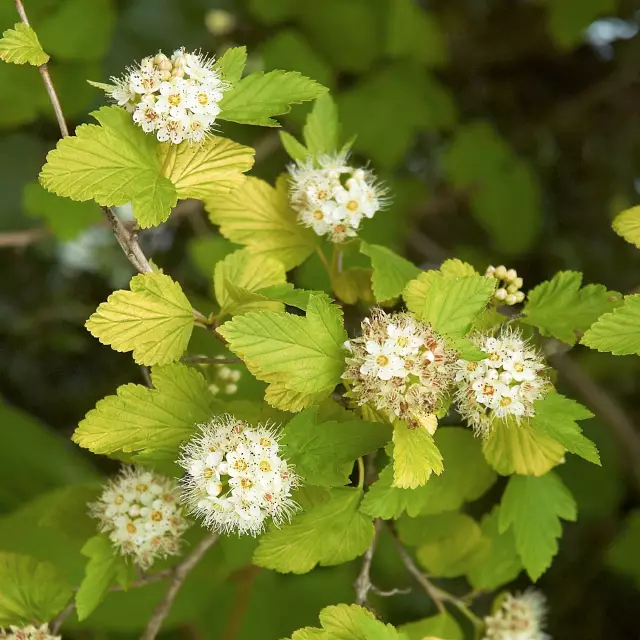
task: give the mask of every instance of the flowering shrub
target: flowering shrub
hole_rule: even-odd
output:
[[[38,526],[58,526],[61,535],[83,538],[71,565],[16,553],[0,553],[0,620],[5,638],[54,638],[73,612],[81,622],[109,604],[110,594],[167,581],[144,621],[143,640],[152,640],[170,623],[175,597],[194,571],[208,587],[243,580],[258,566],[277,588],[272,573],[299,574],[356,561],[358,575],[351,601],[319,610],[319,626],[290,630],[292,640],[409,640],[420,638],[507,640],[545,640],[546,604],[538,591],[501,595],[499,591],[517,579],[536,582],[553,563],[564,521],[577,519],[576,501],[556,469],[573,455],[600,465],[599,452],[578,423],[593,416],[588,409],[557,391],[552,355],[577,343],[615,354],[640,353],[640,309],[636,295],[625,298],[598,285],[581,286],[582,274],[563,272],[525,292],[523,278],[503,265],[482,271],[454,257],[422,269],[384,245],[365,241],[361,233],[393,200],[393,187],[378,180],[349,142],[341,139],[340,110],[325,86],[295,71],[245,72],[247,49],[231,46],[218,58],[184,49],[145,58],[109,84],[94,83],[114,102],[91,113],[97,124],[82,124],[70,135],[46,65],[48,58],[22,10],[21,21],[0,40],[0,56],[9,63],[39,65],[63,134],[38,176],[47,197],[97,203],[135,272],[127,288],[114,291],[85,322],[92,336],[142,367],[146,384],[128,382],[96,403],[72,434],[74,445],[125,464],[113,479],[76,487],[52,498],[53,509],[39,516]],[[163,224],[174,213],[178,200],[199,201],[225,241],[205,255],[216,303],[184,290],[176,275],[148,259],[137,232]],[[274,128],[294,104],[312,102],[299,140],[285,132],[275,139],[291,157],[274,184],[250,175],[256,150],[228,139],[221,123]],[[409,579],[424,592],[424,618],[391,626],[376,598],[403,594]],[[389,593],[375,586],[370,572],[384,535],[398,583]],[[637,213],[616,221],[616,231],[636,242]],[[309,288],[294,286],[297,269],[313,272]],[[127,226],[121,217],[129,204],[136,226]],[[478,595],[495,594],[493,614]]]

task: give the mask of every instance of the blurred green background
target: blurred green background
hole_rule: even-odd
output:
[[[525,280],[525,290],[564,268],[583,271],[585,279],[627,293],[640,286],[640,252],[610,231],[612,215],[640,200],[640,2],[633,0],[141,0],[23,0],[31,21],[51,59],[50,67],[69,125],[90,121],[88,114],[104,97],[84,80],[104,81],[144,55],[181,46],[217,53],[237,43],[249,46],[249,69],[295,69],[329,86],[337,99],[345,136],[357,134],[353,152],[392,186],[393,204],[365,227],[364,238],[390,246],[425,267],[454,254],[483,269],[490,263],[515,267]],[[0,548],[56,560],[77,585],[84,561],[78,552],[91,527],[75,504],[84,489],[63,488],[90,482],[116,465],[76,449],[67,438],[86,412],[123,382],[143,382],[143,374],[130,357],[99,344],[83,327],[84,321],[114,288],[125,286],[133,271],[94,206],[50,197],[37,186],[37,174],[59,133],[37,70],[0,63]],[[550,600],[552,637],[587,640],[638,638],[637,611],[640,604],[640,407],[638,403],[640,358],[604,356],[579,347],[558,359],[560,386],[571,395],[604,410],[585,429],[602,450],[603,469],[572,457],[559,471],[579,501],[579,522],[566,525],[558,558],[539,584]],[[253,542],[230,540],[217,548],[188,582],[171,618],[176,628],[165,637],[234,640],[275,640],[315,620],[322,605],[351,600],[359,562],[294,578],[248,567]],[[202,309],[210,299],[212,264],[230,248],[215,232],[197,202],[181,203],[165,226],[140,234],[145,252],[182,284]],[[156,584],[129,594],[112,594],[98,612],[70,635],[79,638],[134,638],[164,586]],[[255,174],[273,181],[288,162],[275,131],[221,123],[220,134],[258,148]],[[411,594],[376,602],[389,621],[400,624],[434,612],[414,584]],[[374,565],[373,578],[382,589],[411,584],[384,535]],[[313,259],[292,275],[297,284],[310,288],[326,286]],[[283,119],[285,128],[297,134],[309,106],[300,106]],[[0,3],[0,26],[4,31],[18,21],[12,1]],[[240,397],[257,397],[261,389],[243,377]],[[192,346],[195,354],[217,349],[204,336]],[[482,513],[499,494],[500,486],[475,509]],[[63,519],[72,533],[60,534],[50,527]],[[490,598],[478,601],[486,611]]]

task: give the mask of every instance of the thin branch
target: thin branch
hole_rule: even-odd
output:
[[[75,609],[75,597],[73,597],[61,612],[49,624],[51,635],[57,635],[67,618],[72,614]]]
[[[444,603],[445,599],[441,590],[432,583],[416,565],[411,557],[395,534],[395,532],[391,532],[395,545],[404,565],[416,580],[422,587],[437,607],[440,613],[444,613],[446,611]]]
[[[368,598],[369,591],[374,589],[370,576],[371,566],[375,550],[380,529],[382,523],[380,519],[374,520],[374,537],[369,547],[364,555],[363,562],[359,575],[354,585],[356,592],[356,604],[368,607],[369,609]]]
[[[631,463],[632,471],[637,488],[640,489],[640,433],[634,423],[612,396],[578,364],[566,354],[557,353],[547,357],[551,363],[559,373],[561,377],[581,398],[584,402],[611,430],[621,445]]]
[[[159,632],[172,606],[176,596],[189,573],[198,563],[210,548],[214,545],[218,538],[218,534],[210,534],[198,543],[187,557],[173,568],[170,585],[163,599],[158,605],[143,634],[140,640],[154,640]]]
[[[49,231],[41,227],[20,231],[0,233],[0,248],[23,248],[44,238],[49,235]]]
[[[410,587],[404,588],[394,588],[390,590],[382,590],[374,585],[371,586],[371,591],[377,595],[383,597],[391,597],[397,595],[406,595],[410,594],[412,590]]]

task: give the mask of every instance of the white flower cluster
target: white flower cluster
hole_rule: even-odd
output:
[[[184,140],[200,143],[213,125],[220,110],[219,103],[227,86],[214,66],[214,60],[195,53],[190,53],[178,48],[170,58],[160,52],[156,56],[146,57],[136,66],[128,70],[122,78],[111,78],[115,85],[108,90],[112,99],[132,113],[134,121],[146,132],[154,132],[159,141],[178,144]]]
[[[498,305],[505,304],[511,306],[523,302],[525,298],[525,294],[520,290],[523,285],[523,279],[519,277],[515,269],[508,269],[503,265],[496,267],[490,265],[485,272],[485,277],[494,278],[499,281],[498,286],[493,297],[494,304]]]
[[[148,569],[156,558],[179,554],[182,533],[190,526],[179,504],[179,489],[175,481],[147,470],[136,467],[125,467],[117,477],[109,482],[97,502],[90,505],[90,514],[100,521],[100,531],[108,533],[113,545],[125,556],[132,556],[135,563],[143,569]]]
[[[322,155],[314,159],[310,159],[303,163],[290,165],[289,172],[291,177],[290,198],[291,205],[298,212],[298,220],[304,225],[313,229],[318,236],[326,236],[333,242],[341,242],[350,237],[355,237],[363,217],[370,218],[385,205],[384,196],[387,190],[378,183],[370,171],[363,169],[356,169],[348,165],[346,153],[333,155]]]
[[[546,620],[546,599],[539,591],[529,590],[519,595],[506,594],[499,609],[492,615],[485,618],[486,629],[483,640],[546,640],[551,637],[544,631]]]
[[[209,389],[214,396],[221,395],[229,396],[237,393],[238,388],[237,384],[241,377],[241,373],[238,369],[233,369],[223,364],[213,364],[213,379],[209,385]]]
[[[61,640],[61,636],[54,636],[50,634],[48,626],[44,624],[39,627],[37,627],[30,625],[29,626],[20,628],[15,626],[12,626],[7,630],[0,628],[0,638],[11,640]]]
[[[528,345],[519,332],[506,328],[497,338],[479,334],[471,337],[471,341],[480,349],[488,354],[486,358],[477,362],[458,360],[455,377],[458,387],[456,399],[461,416],[478,432],[486,436],[495,419],[506,419],[512,418],[519,422],[521,418],[534,415],[533,403],[548,391],[549,381],[544,373],[545,365],[539,352]]]
[[[208,424],[200,425],[200,433],[184,445],[179,463],[187,471],[183,480],[183,499],[193,514],[203,519],[205,525],[216,532],[258,535],[264,528],[269,517],[277,526],[289,518],[300,507],[291,499],[291,490],[299,485],[300,479],[279,453],[277,434],[270,426],[259,425],[254,428],[247,423],[226,414],[212,419]]]
[[[346,358],[347,368],[342,377],[353,385],[349,395],[357,400],[360,405],[369,404],[386,413],[390,420],[399,419],[405,420],[413,427],[421,425],[432,431],[438,424],[431,417],[453,382],[455,361],[455,352],[447,348],[444,339],[427,324],[417,321],[407,313],[389,315],[381,310],[376,310],[362,322],[362,335],[344,344],[350,355]]]

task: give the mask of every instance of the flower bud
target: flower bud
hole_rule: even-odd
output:
[[[517,277],[513,282],[514,285],[519,289],[521,289],[523,286],[523,282],[524,284],[523,278],[519,277]]]
[[[516,295],[512,293],[509,293],[506,297],[504,302],[508,305],[514,305],[517,301]]]
[[[55,636],[51,635],[49,628],[47,624],[44,624],[38,627],[31,625],[24,627],[11,626],[7,629],[2,629],[0,626],[0,638],[8,640],[61,640],[61,636]]]
[[[501,301],[505,300],[508,294],[507,295],[507,290],[503,288],[500,288],[496,290],[494,294],[494,298],[500,301]]]
[[[494,277],[499,278],[497,279],[503,280],[506,278],[507,270],[505,266],[504,265],[500,265],[495,269],[494,273]]]
[[[516,303],[520,303],[524,301],[525,297],[525,296],[524,292],[520,291],[519,291],[515,293],[516,299]]]
[[[509,284],[506,289],[508,294],[513,294],[517,292],[518,291],[518,287],[513,284]]]
[[[505,275],[504,279],[508,282],[512,282],[518,277],[517,275],[517,271],[514,269],[508,269]]]

